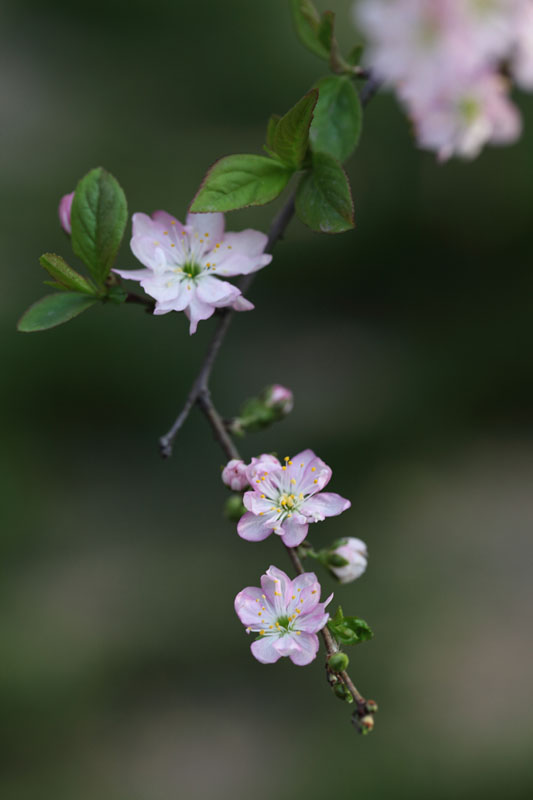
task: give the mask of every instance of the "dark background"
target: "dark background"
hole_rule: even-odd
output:
[[[360,739],[349,725],[350,710],[329,694],[320,659],[304,670],[285,660],[270,668],[254,662],[232,606],[234,595],[272,563],[290,568],[275,537],[257,546],[241,541],[220,512],[227,493],[218,478],[222,458],[202,417],[193,412],[169,463],[158,459],[157,440],[178,413],[215,324],[204,321],[191,339],[183,314],[152,318],[136,306],[94,308],[67,326],[31,336],[14,332],[21,311],[44,293],[38,255],[50,250],[70,258],[70,244],[57,223],[57,203],[91,167],[102,164],[121,181],[133,212],[164,208],[181,218],[208,165],[224,153],[259,152],[269,113],[286,111],[325,71],[321,62],[301,48],[293,35],[286,2],[224,2],[4,0],[0,11],[2,214],[2,381],[0,697],[2,712],[0,795],[7,800],[109,800],[354,798],[528,798],[533,790],[531,680],[533,309],[532,233],[533,99],[519,94],[526,132],[516,147],[486,150],[476,162],[437,165],[433,156],[416,151],[407,122],[390,94],[379,95],[368,108],[361,145],[348,167],[355,197],[357,230],[339,237],[317,236],[295,221],[250,294],[258,308],[236,318],[213,376],[214,397],[224,415],[235,412],[242,400],[274,381],[293,387],[296,405],[292,417],[241,445],[246,458],[268,449],[289,454],[310,446],[334,468],[331,488],[352,499],[352,510],[312,530],[318,547],[341,535],[358,535],[368,543],[371,562],[364,578],[344,588],[322,580],[347,610],[369,620],[377,638],[352,652],[352,674],[363,692],[380,702],[376,732]],[[228,215],[228,229],[267,228],[276,206]],[[347,1],[328,4],[338,13],[343,46],[356,43]],[[119,257],[121,267],[136,267],[126,241]]]

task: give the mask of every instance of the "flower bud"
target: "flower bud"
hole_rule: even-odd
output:
[[[71,235],[71,209],[74,196],[74,192],[65,195],[61,198],[58,209],[58,213],[61,225],[67,234]]]
[[[241,494],[232,494],[227,500],[224,507],[224,513],[227,518],[232,521],[239,521],[246,512],[246,509],[243,504]]]
[[[331,571],[341,583],[348,583],[360,577],[364,572],[367,566],[367,549],[366,545],[362,540],[355,538],[345,538],[336,543],[334,547],[327,552],[326,563]]]
[[[337,672],[341,672],[347,669],[349,663],[349,659],[347,655],[343,652],[338,651],[329,656],[328,662],[328,666],[332,671]]]
[[[235,492],[243,491],[248,485],[248,480],[246,476],[246,471],[247,467],[243,461],[238,459],[232,459],[227,463],[222,472],[222,480],[226,486]]]
[[[294,404],[293,394],[291,390],[279,384],[275,384],[264,390],[265,405],[270,408],[276,411],[279,415],[278,419],[289,414],[292,411]]]
[[[335,694],[339,699],[343,700],[348,703],[353,703],[353,697],[351,693],[344,684],[340,683],[333,686],[333,690]]]
[[[365,705],[366,711],[370,714],[376,713],[378,710],[378,706],[376,702],[372,700],[367,700]]]

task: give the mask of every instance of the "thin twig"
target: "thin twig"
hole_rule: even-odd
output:
[[[219,350],[222,344],[235,313],[234,309],[226,308],[221,312],[219,321],[209,345],[203,364],[192,386],[183,408],[168,432],[159,439],[161,456],[168,458],[172,455],[173,443],[177,434],[187,418],[192,408],[196,404],[200,405],[205,412],[205,396],[208,392],[209,379]],[[265,252],[271,253],[277,242],[283,237],[284,233],[294,214],[294,194],[292,194],[272,222],[268,235],[268,239]],[[241,289],[243,294],[248,291],[255,276],[255,272],[246,276],[241,283]],[[220,433],[216,436],[220,440]]]

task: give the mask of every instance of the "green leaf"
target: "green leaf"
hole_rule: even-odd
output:
[[[360,136],[362,124],[362,110],[358,95],[352,83],[347,77],[339,76],[329,76],[319,81],[317,85],[319,96],[309,134],[312,149],[316,152],[326,152],[342,163],[349,157],[356,147]]]
[[[334,617],[329,620],[328,627],[331,632],[340,644],[347,645],[351,645],[363,642],[373,638],[373,633],[366,621],[356,617],[344,617],[341,606],[339,607]]]
[[[72,205],[71,215],[72,243],[74,252],[86,265],[98,285],[102,285],[107,277],[115,260],[126,226],[128,214],[126,198],[120,185],[112,175],[99,167],[91,171],[78,183]]]
[[[347,57],[347,63],[352,66],[359,66],[363,55],[364,49],[363,44],[359,44],[354,46],[350,52]]]
[[[254,205],[263,205],[275,199],[284,189],[291,175],[291,170],[274,160],[264,156],[252,155],[232,155],[219,159],[208,171],[199,190],[193,200],[190,209],[192,213],[224,212]]]
[[[304,223],[317,232],[330,233],[340,233],[354,228],[353,205],[349,183],[346,175],[339,162],[326,153],[313,153],[313,169],[303,176],[297,188],[295,205],[298,216]]]
[[[95,304],[98,300],[85,294],[65,292],[48,295],[35,303],[26,311],[18,322],[17,329],[22,332],[32,332],[45,330],[62,324],[75,317]]]
[[[95,294],[96,290],[94,286],[82,276],[68,265],[61,256],[51,253],[44,253],[39,260],[41,265],[61,286],[61,287],[88,294]]]
[[[272,151],[289,167],[294,170],[299,169],[303,163],[307,150],[309,139],[309,130],[313,116],[313,112],[318,100],[318,90],[314,89],[306,95],[277,122],[273,136]]]
[[[317,33],[317,37],[319,41],[323,46],[327,54],[330,54],[334,38],[334,28],[335,14],[331,11],[327,11],[323,14]]]
[[[329,50],[319,38],[321,30],[321,19],[313,3],[309,0],[290,0],[291,12],[296,32],[302,44],[319,57],[328,60],[329,58]]]
[[[266,145],[269,150],[273,150],[274,135],[277,126],[281,118],[280,115],[272,114],[267,124]]]

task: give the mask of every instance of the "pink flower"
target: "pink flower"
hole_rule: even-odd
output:
[[[267,235],[250,229],[235,233],[224,233],[224,217],[223,213],[203,214],[189,214],[185,225],[164,211],[156,211],[151,218],[142,212],[133,215],[132,251],[146,268],[142,270],[115,270],[121,277],[139,281],[144,290],[157,301],[154,314],[159,315],[174,311],[184,311],[190,321],[190,334],[196,332],[198,321],[211,317],[216,308],[230,306],[239,311],[250,310],[254,306],[243,297],[239,289],[221,278],[252,273],[271,263],[272,256],[264,253],[267,242]]]
[[[348,583],[358,578],[365,572],[367,565],[367,549],[366,545],[361,539],[350,537],[340,541],[336,547],[329,551],[328,555],[334,555],[339,556],[347,562],[344,566],[327,565],[341,583]]]
[[[517,139],[521,131],[521,121],[519,113],[507,97],[505,82],[499,75],[488,73],[471,79],[469,83],[458,87],[436,98],[434,103],[416,110],[415,121],[419,143],[423,147],[437,151],[439,160],[444,161],[454,155],[469,159],[476,157],[486,143],[507,144]]]
[[[65,195],[61,198],[58,209],[58,213],[61,225],[67,234],[71,235],[71,209],[74,196],[74,192]]]
[[[260,541],[268,537],[273,532],[281,536],[284,544],[290,547],[298,546],[306,537],[309,523],[323,521],[326,517],[338,515],[350,507],[351,503],[337,494],[321,492],[331,478],[331,469],[308,448],[290,459],[286,456],[284,466],[271,455],[267,460],[253,459],[248,471],[248,477],[252,490],[245,493],[243,501],[248,511],[239,521],[237,529],[240,536],[249,541]]]
[[[268,408],[273,408],[283,416],[285,416],[291,412],[294,404],[293,395],[291,390],[279,384],[273,384],[266,392],[266,404]]]
[[[233,491],[237,492],[241,491],[247,487],[249,483],[247,476],[247,467],[242,460],[232,459],[228,463],[224,468],[222,472],[222,479],[225,485]]]
[[[327,623],[330,615],[324,610],[334,595],[330,595],[324,603],[319,602],[321,588],[314,573],[305,573],[292,580],[280,569],[272,565],[261,578],[261,588],[248,587],[239,592],[235,599],[235,610],[240,620],[246,627],[248,633],[253,632],[260,635],[251,645],[251,651],[255,658],[262,663],[275,663],[280,657],[288,656],[295,665],[308,665],[316,656],[319,645],[317,634]]]

